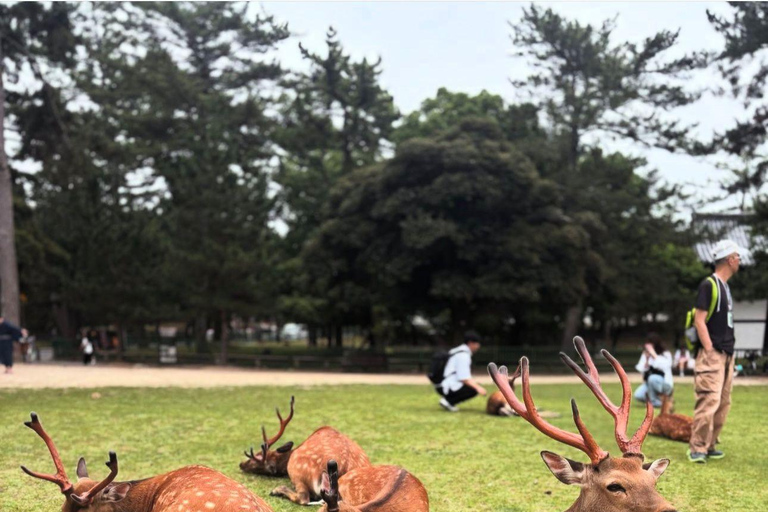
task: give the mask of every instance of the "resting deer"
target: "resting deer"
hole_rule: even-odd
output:
[[[691,435],[693,418],[688,416],[673,413],[673,400],[671,395],[665,395],[662,400],[661,414],[653,420],[649,433],[655,435],[671,439],[676,441],[689,442]]]
[[[575,400],[571,400],[572,413],[579,435],[558,428],[543,420],[536,410],[530,391],[529,360],[523,356],[512,378],[522,377],[522,403],[516,396],[509,382],[507,367],[497,368],[494,363],[489,364],[489,373],[514,411],[547,436],[585,452],[590,459],[589,465],[577,462],[548,451],[542,451],[541,456],[550,470],[562,483],[581,486],[581,491],[577,501],[565,512],[677,512],[658,492],[655,487],[657,479],[661,476],[669,464],[669,459],[659,459],[645,465],[641,447],[650,427],[653,416],[653,406],[647,402],[645,419],[632,438],[628,438],[626,432],[629,416],[632,392],[628,377],[618,361],[604,349],[601,353],[609,362],[620,379],[622,387],[622,402],[618,407],[611,402],[601,387],[597,370],[581,338],[575,337],[574,345],[587,367],[589,374],[585,373],[580,366],[564,353],[560,354],[561,358],[591,390],[601,404],[614,417],[615,437],[623,456],[619,458],[613,458],[599,447],[581,419]]]
[[[73,485],[69,480],[56,447],[33,411],[30,421],[24,423],[43,439],[48,448],[56,469],[56,475],[36,473],[21,465],[23,471],[33,477],[56,483],[66,498],[61,512],[87,511],[92,512],[160,512],[209,511],[216,510],[226,512],[272,512],[271,508],[262,500],[242,485],[218,472],[204,466],[188,466],[147,479],[123,482],[113,482],[118,472],[117,454],[110,452],[108,466],[111,472],[103,481],[90,480],[84,458],[80,458],[77,467],[77,480]]]
[[[517,416],[517,414],[507,402],[501,391],[496,391],[489,396],[486,407],[486,413],[495,416]],[[559,418],[560,414],[554,411],[538,410],[539,415],[543,418]],[[514,379],[510,379],[510,385],[514,391]]]
[[[321,495],[326,504],[319,510],[322,512],[429,512],[428,495],[422,483],[406,470],[396,466],[383,465],[358,468],[339,478],[337,463],[332,459],[327,466],[327,472],[323,474],[322,481]]]
[[[281,437],[294,414],[295,399],[291,396],[291,411],[287,419],[283,419],[278,409],[277,414],[280,421],[280,430],[274,437],[267,439],[266,428],[262,427],[263,442],[260,453],[254,455],[253,448],[244,454],[249,458],[239,465],[244,472],[273,476],[288,476],[294,486],[295,491],[285,486],[279,486],[272,491],[270,495],[284,497],[298,504],[307,505],[320,499],[322,476],[328,461],[336,457],[339,462],[341,475],[355,468],[371,465],[367,455],[354,441],[329,426],[321,427],[312,434],[297,448],[293,450],[293,442],[289,442],[274,450],[270,450]]]
[[[496,391],[489,396],[486,406],[486,413],[490,415],[501,416],[512,416],[517,415],[504,398],[503,394],[499,391]]]

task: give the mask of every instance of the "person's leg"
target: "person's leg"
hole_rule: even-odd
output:
[[[12,373],[13,359],[13,342],[9,340],[0,341],[0,360],[5,367],[5,373]]]
[[[713,430],[714,416],[720,405],[721,393],[723,388],[724,370],[724,356],[716,351],[708,351],[701,350],[696,360],[695,381],[695,389],[696,399],[691,437],[689,447],[691,453],[706,453],[713,440]]]
[[[651,404],[656,408],[660,408],[662,404],[661,399],[659,395],[664,394],[665,386],[665,382],[663,377],[659,375],[650,375],[647,382],[648,393]]]
[[[463,385],[460,389],[456,391],[452,391],[445,395],[446,400],[453,406],[477,396],[478,392],[472,386]]]
[[[647,399],[647,397],[648,387],[646,383],[642,383],[637,389],[634,395],[635,399],[640,402],[645,403]]]
[[[714,414],[713,421],[713,427],[712,436],[708,450],[710,452],[715,450],[715,446],[720,433],[725,423],[727,415],[731,406],[731,393],[733,384],[734,368],[734,360],[733,356],[729,356],[721,355],[725,358],[723,362],[724,370],[724,376],[721,391],[719,407]]]

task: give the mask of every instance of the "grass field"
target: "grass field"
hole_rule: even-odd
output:
[[[328,386],[299,388],[134,389],[104,388],[99,399],[92,398],[93,390],[0,390],[0,512],[46,512],[60,509],[63,499],[55,484],[33,479],[20,472],[20,463],[36,471],[55,472],[43,441],[22,424],[34,410],[57,444],[71,479],[79,456],[86,457],[92,477],[106,476],[107,451],[116,450],[120,463],[119,481],[147,477],[195,462],[213,467],[241,482],[268,501],[275,511],[298,511],[307,509],[268,496],[270,489],[288,481],[241,474],[238,465],[244,448],[260,444],[260,425],[266,423],[269,435],[276,431],[275,405],[286,411],[291,392],[296,395],[296,415],[282,440],[300,442],[320,425],[330,424],[359,442],[374,463],[400,464],[420,478],[430,493],[431,510],[436,512],[483,511],[563,511],[575,500],[579,489],[559,483],[548,471],[538,453],[544,448],[583,462],[586,455],[548,439],[519,418],[488,417],[484,413],[484,398],[467,403],[460,414],[445,414],[436,404],[436,397],[427,386]],[[685,461],[685,444],[649,437],[644,448],[648,458],[669,457],[673,462],[658,484],[659,491],[681,511],[727,510],[732,511],[762,510],[768,499],[768,459],[764,456],[768,438],[766,406],[768,387],[735,387],[733,408],[721,440],[727,458],[697,467]],[[573,395],[578,401],[584,420],[601,445],[616,455],[612,421],[584,386],[534,385],[534,395],[540,408],[562,412],[564,416],[551,422],[574,431],[567,400]],[[691,386],[679,386],[676,391],[678,412],[690,413],[693,400]],[[631,425],[638,425],[640,408],[635,407]],[[618,395],[618,386],[606,386],[612,397]]]

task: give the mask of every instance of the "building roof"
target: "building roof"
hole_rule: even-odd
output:
[[[742,256],[742,263],[746,265],[754,265],[754,259],[751,253],[756,247],[766,245],[760,240],[755,240],[751,235],[751,228],[748,224],[749,216],[742,214],[694,214],[693,219],[693,227],[702,240],[693,246],[701,262],[712,263],[711,253],[713,248],[718,241],[724,239],[732,240],[741,247],[751,252]]]

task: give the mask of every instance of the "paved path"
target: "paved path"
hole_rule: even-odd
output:
[[[13,375],[0,374],[0,388],[90,388],[114,386],[119,387],[184,387],[253,386],[270,385],[274,386],[363,384],[388,385],[427,385],[426,377],[418,374],[369,374],[263,370],[213,367],[209,366],[195,367],[148,367],[140,365],[115,364],[91,366],[69,363],[51,364],[16,364]],[[553,376],[533,375],[531,381],[537,384],[552,383],[579,383],[578,378],[572,375]],[[736,378],[735,385],[768,385],[768,378],[762,377]],[[480,383],[488,385],[492,383],[489,376],[478,373],[477,378]],[[615,375],[605,375],[603,382],[617,382]],[[630,379],[634,384],[640,381],[640,374],[630,374]],[[692,382],[692,377],[676,378],[677,382]]]

